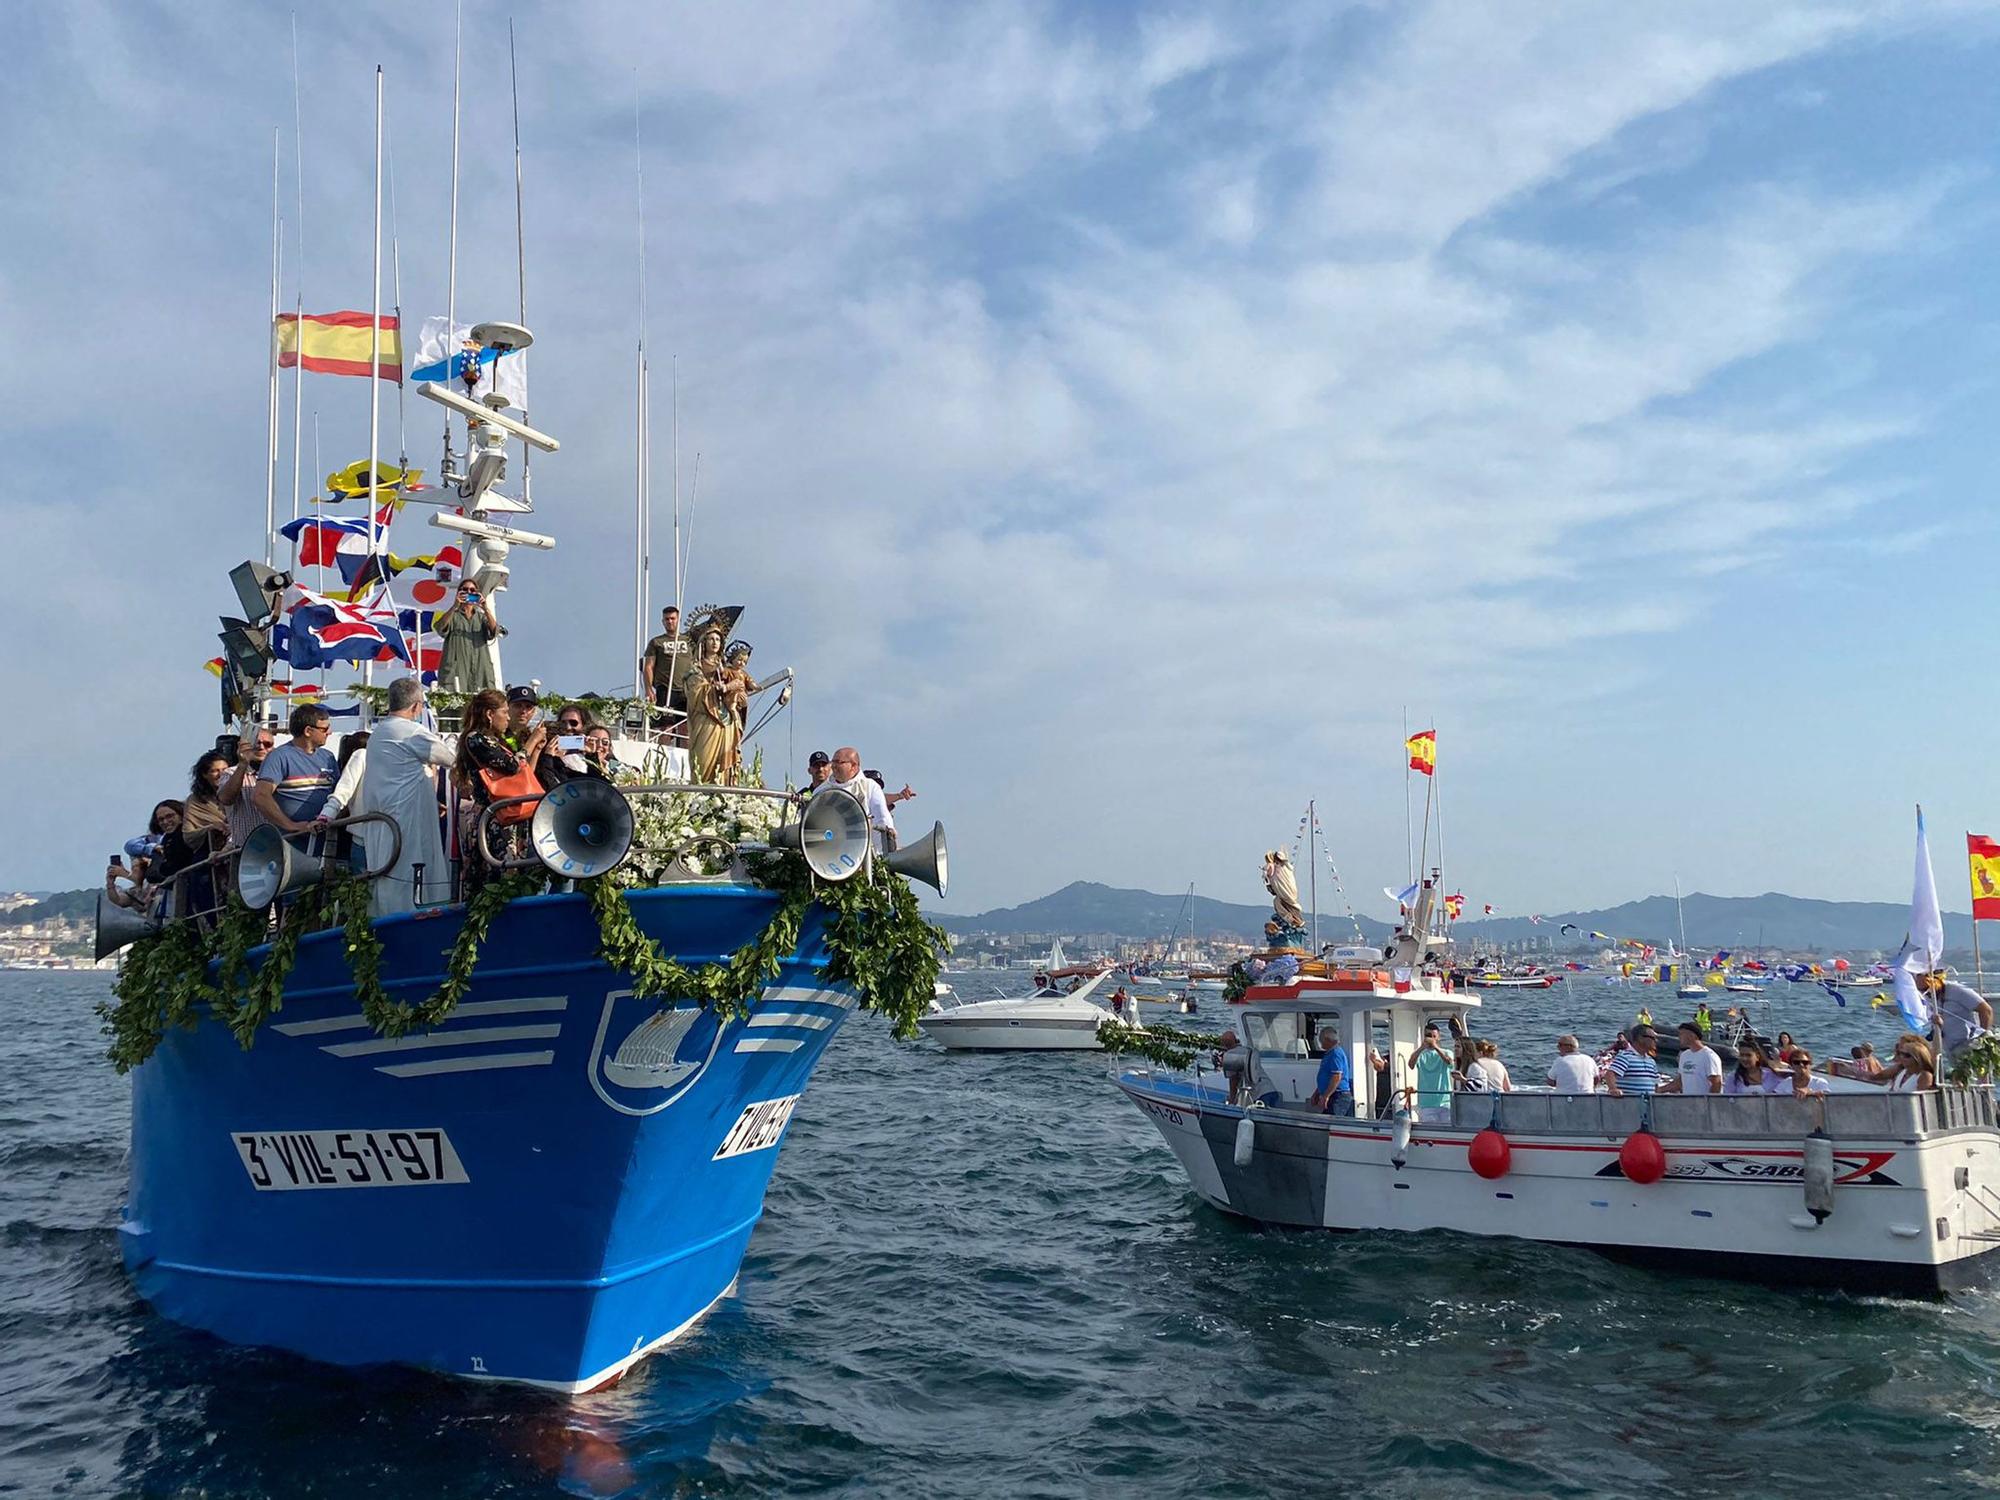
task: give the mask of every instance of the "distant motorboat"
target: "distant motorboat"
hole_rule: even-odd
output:
[[[1067,990],[1054,983],[1044,983],[1030,996],[950,1003],[942,996],[933,999],[933,1011],[918,1021],[923,1031],[947,1050],[996,1051],[1037,1050],[1102,1050],[1097,1028],[1108,1019],[1118,1019],[1110,1009],[1089,999],[1111,971],[1107,969]]]

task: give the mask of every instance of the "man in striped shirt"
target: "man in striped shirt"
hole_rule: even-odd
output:
[[[1657,1035],[1650,1026],[1634,1026],[1628,1034],[1630,1048],[1616,1053],[1610,1061],[1607,1077],[1608,1092],[1615,1096],[1649,1096],[1660,1087],[1660,1075],[1657,1060]]]

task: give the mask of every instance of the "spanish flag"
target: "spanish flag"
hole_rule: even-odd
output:
[[[1975,920],[2000,920],[2000,843],[1988,837],[1968,833],[1967,838],[1973,916]]]
[[[1424,730],[1410,737],[1405,743],[1409,756],[1409,768],[1427,775],[1434,775],[1436,763],[1436,738],[1434,730]]]
[[[366,377],[371,373],[371,319],[368,313],[344,311],[299,318],[296,314],[281,314],[275,319],[274,330],[280,368],[300,367],[313,372]],[[398,318],[389,314],[380,318],[380,377],[400,384],[403,379],[403,362]]]

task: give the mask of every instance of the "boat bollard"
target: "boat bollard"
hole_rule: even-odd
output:
[[[1233,1153],[1233,1162],[1238,1167],[1247,1167],[1253,1158],[1255,1147],[1255,1124],[1253,1119],[1247,1112],[1239,1122],[1236,1132]]]
[[[1805,1206],[1816,1222],[1823,1223],[1834,1209],[1834,1160],[1832,1139],[1823,1128],[1817,1128],[1805,1137],[1803,1144],[1803,1191]]]

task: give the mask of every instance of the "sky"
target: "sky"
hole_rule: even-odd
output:
[[[536,522],[559,546],[514,557],[505,674],[568,692],[629,684],[642,158],[658,618],[673,514],[671,386],[677,381],[689,602],[740,602],[759,670],[797,669],[796,705],[760,737],[772,773],[844,742],[917,795],[898,822],[950,829],[954,912],[1018,903],[1077,879],[1254,901],[1262,850],[1291,842],[1311,798],[1354,904],[1379,918],[1408,870],[1403,725],[1436,724],[1446,882],[1508,914],[1596,907],[1670,889],[1906,900],[1915,802],[1925,804],[1947,906],[1960,880],[1959,832],[2000,827],[1987,620],[1997,534],[1988,463],[1996,364],[2000,6],[1955,3],[1084,6],[809,3],[734,7],[571,0],[517,6],[532,421],[563,444],[535,465]],[[18,564],[0,598],[14,733],[0,737],[0,888],[88,885],[222,727],[206,673],[230,564],[262,553],[274,129],[288,307],[365,310],[370,300],[374,66],[385,67],[397,300],[410,326],[445,309],[453,7],[360,2],[298,15],[302,107],[294,120],[292,17],[281,6],[67,2],[1,14],[0,418],[13,481],[0,488],[0,531]],[[517,316],[506,9],[467,5],[458,312]],[[367,382],[306,377],[304,484],[367,453]],[[386,391],[384,450],[436,470],[437,409]],[[278,509],[292,503],[289,379]],[[398,524],[399,552],[439,540],[417,517]]]

